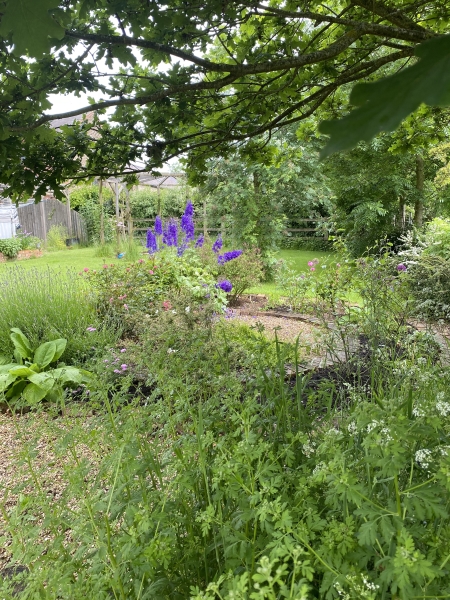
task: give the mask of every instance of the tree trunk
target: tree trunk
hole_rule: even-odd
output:
[[[399,222],[399,229],[403,230],[405,229],[406,221],[406,207],[405,198],[402,196],[400,196],[399,201],[399,212],[398,216]]]
[[[102,246],[105,244],[104,221],[104,213],[103,190],[103,181],[104,180],[100,179],[99,186],[99,194],[100,216],[100,233],[99,231],[100,239],[100,243]]]
[[[424,161],[422,155],[416,154],[416,186],[418,195],[415,203],[414,212],[414,225],[419,228],[422,226],[423,222],[424,202],[423,204],[424,177]]]

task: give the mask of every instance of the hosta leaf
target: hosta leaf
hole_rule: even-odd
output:
[[[30,358],[32,355],[32,350],[29,342],[25,335],[17,328],[13,328],[10,337],[14,345],[16,353],[22,358]]]
[[[9,372],[10,369],[16,367],[17,365],[17,363],[10,363],[8,364],[0,365],[0,374],[4,374]]]
[[[84,383],[89,379],[91,375],[89,372],[75,367],[68,366],[59,368],[51,371],[53,377],[63,384],[67,382],[80,383]]]
[[[57,352],[57,346],[54,340],[49,342],[46,342],[39,346],[36,351],[33,358],[34,362],[38,364],[42,369],[49,365],[54,359]]]
[[[67,344],[67,340],[63,338],[58,339],[54,340],[54,341],[56,345],[56,351],[52,362],[57,361],[61,356],[64,352]]]
[[[351,93],[350,103],[359,107],[351,111],[349,115],[339,120],[325,121],[320,124],[319,131],[330,136],[330,140],[322,151],[322,158],[338,151],[352,148],[361,140],[368,141],[382,131],[394,131],[403,120],[423,103],[432,106],[446,106],[450,104],[450,34],[426,41],[415,49],[415,53],[420,59],[417,63],[393,75],[372,83],[357,84]]]
[[[28,377],[29,381],[30,381],[40,388],[45,391],[49,391],[53,387],[55,383],[55,378],[52,373],[45,372],[43,373],[34,373]]]
[[[1,374],[0,375],[0,392],[4,391],[15,381],[16,377],[17,376],[12,375],[9,373],[3,373]]]
[[[33,383],[29,383],[25,388],[22,393],[23,397],[29,405],[34,405],[36,404],[45,398],[49,390],[46,390],[39,386]]]
[[[35,372],[31,369],[28,367],[20,365],[16,366],[15,366],[9,370],[10,374],[15,376],[16,377],[28,377],[29,375],[33,375]]]

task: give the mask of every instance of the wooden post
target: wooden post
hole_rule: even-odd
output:
[[[72,218],[71,212],[70,197],[70,193],[67,189],[65,192],[67,209],[67,221],[68,237],[69,239],[73,237]]]
[[[119,201],[119,186],[118,182],[115,182],[115,201],[116,223],[116,238],[117,252],[120,252],[120,229],[119,224],[120,220]]]
[[[99,194],[100,216],[100,233],[99,231],[100,239],[100,243],[102,246],[105,244],[104,223],[104,219],[103,186],[103,181],[104,180],[100,179],[99,184]]]
[[[207,216],[206,201],[204,198],[203,203],[203,234],[205,238],[207,235]]]
[[[44,243],[45,244],[46,244],[47,238],[47,232],[46,223],[45,210],[44,201],[41,197],[40,205],[41,221],[42,231],[42,235]]]
[[[131,213],[130,203],[129,196],[129,190],[130,189],[126,188],[126,203],[127,223],[128,237],[130,241],[131,242],[133,238],[133,223]]]
[[[161,196],[160,183],[157,187],[157,213],[160,218],[161,218]]]

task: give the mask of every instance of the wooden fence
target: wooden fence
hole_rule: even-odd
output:
[[[287,228],[282,232],[286,235],[299,232],[320,232],[323,238],[326,240],[328,239],[328,230],[325,225],[329,219],[327,218],[320,217],[316,218],[306,218],[296,219],[296,221],[300,223],[311,224],[311,223],[318,224],[319,222],[322,226],[293,228]],[[133,232],[143,232],[154,226],[154,219],[145,219],[137,219],[133,222],[132,227]],[[204,233],[222,233],[222,237],[225,237],[225,232],[224,228],[209,227],[208,225],[204,226],[202,220],[200,219],[195,222],[198,229]],[[146,223],[145,227],[136,226],[136,224],[140,225]],[[174,220],[179,221],[179,218]]]
[[[37,204],[32,203],[23,205],[19,205],[18,210],[19,221],[21,225],[21,230],[40,238],[45,242],[47,238],[47,234],[51,227],[55,225],[63,226],[66,229],[69,239],[74,239],[81,243],[87,243],[88,239],[86,226],[83,217],[75,211],[70,209],[70,205],[64,204],[56,199],[45,199]]]

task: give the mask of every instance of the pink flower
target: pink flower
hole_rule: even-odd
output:
[[[336,266],[337,267],[339,268],[341,266],[340,263],[337,263]]]
[[[311,261],[307,261],[309,262],[307,263],[309,267],[313,267],[314,265],[315,264]]]
[[[127,349],[123,348],[119,351],[122,353],[126,352],[126,350]]]
[[[122,364],[121,367],[122,370],[126,370],[127,368],[127,364]]]
[[[106,265],[105,263],[103,266],[103,269],[107,269],[108,267],[107,263]]]
[[[92,332],[96,331],[96,328],[90,326],[90,327],[87,328],[86,331]]]
[[[114,369],[114,373],[120,374],[122,372],[118,369]]]
[[[128,311],[129,309],[127,304],[125,304],[123,305],[124,309]]]
[[[310,271],[314,272],[312,271],[315,271],[315,267],[311,267],[310,270]]]
[[[154,271],[153,270],[149,270],[149,274],[153,275],[154,273]]]
[[[113,302],[113,298],[110,298],[109,301],[109,303],[112,303]]]
[[[84,270],[84,272],[88,272],[89,270],[90,269],[86,267],[82,270]]]
[[[138,263],[141,264],[145,261],[143,259],[139,259]]]

